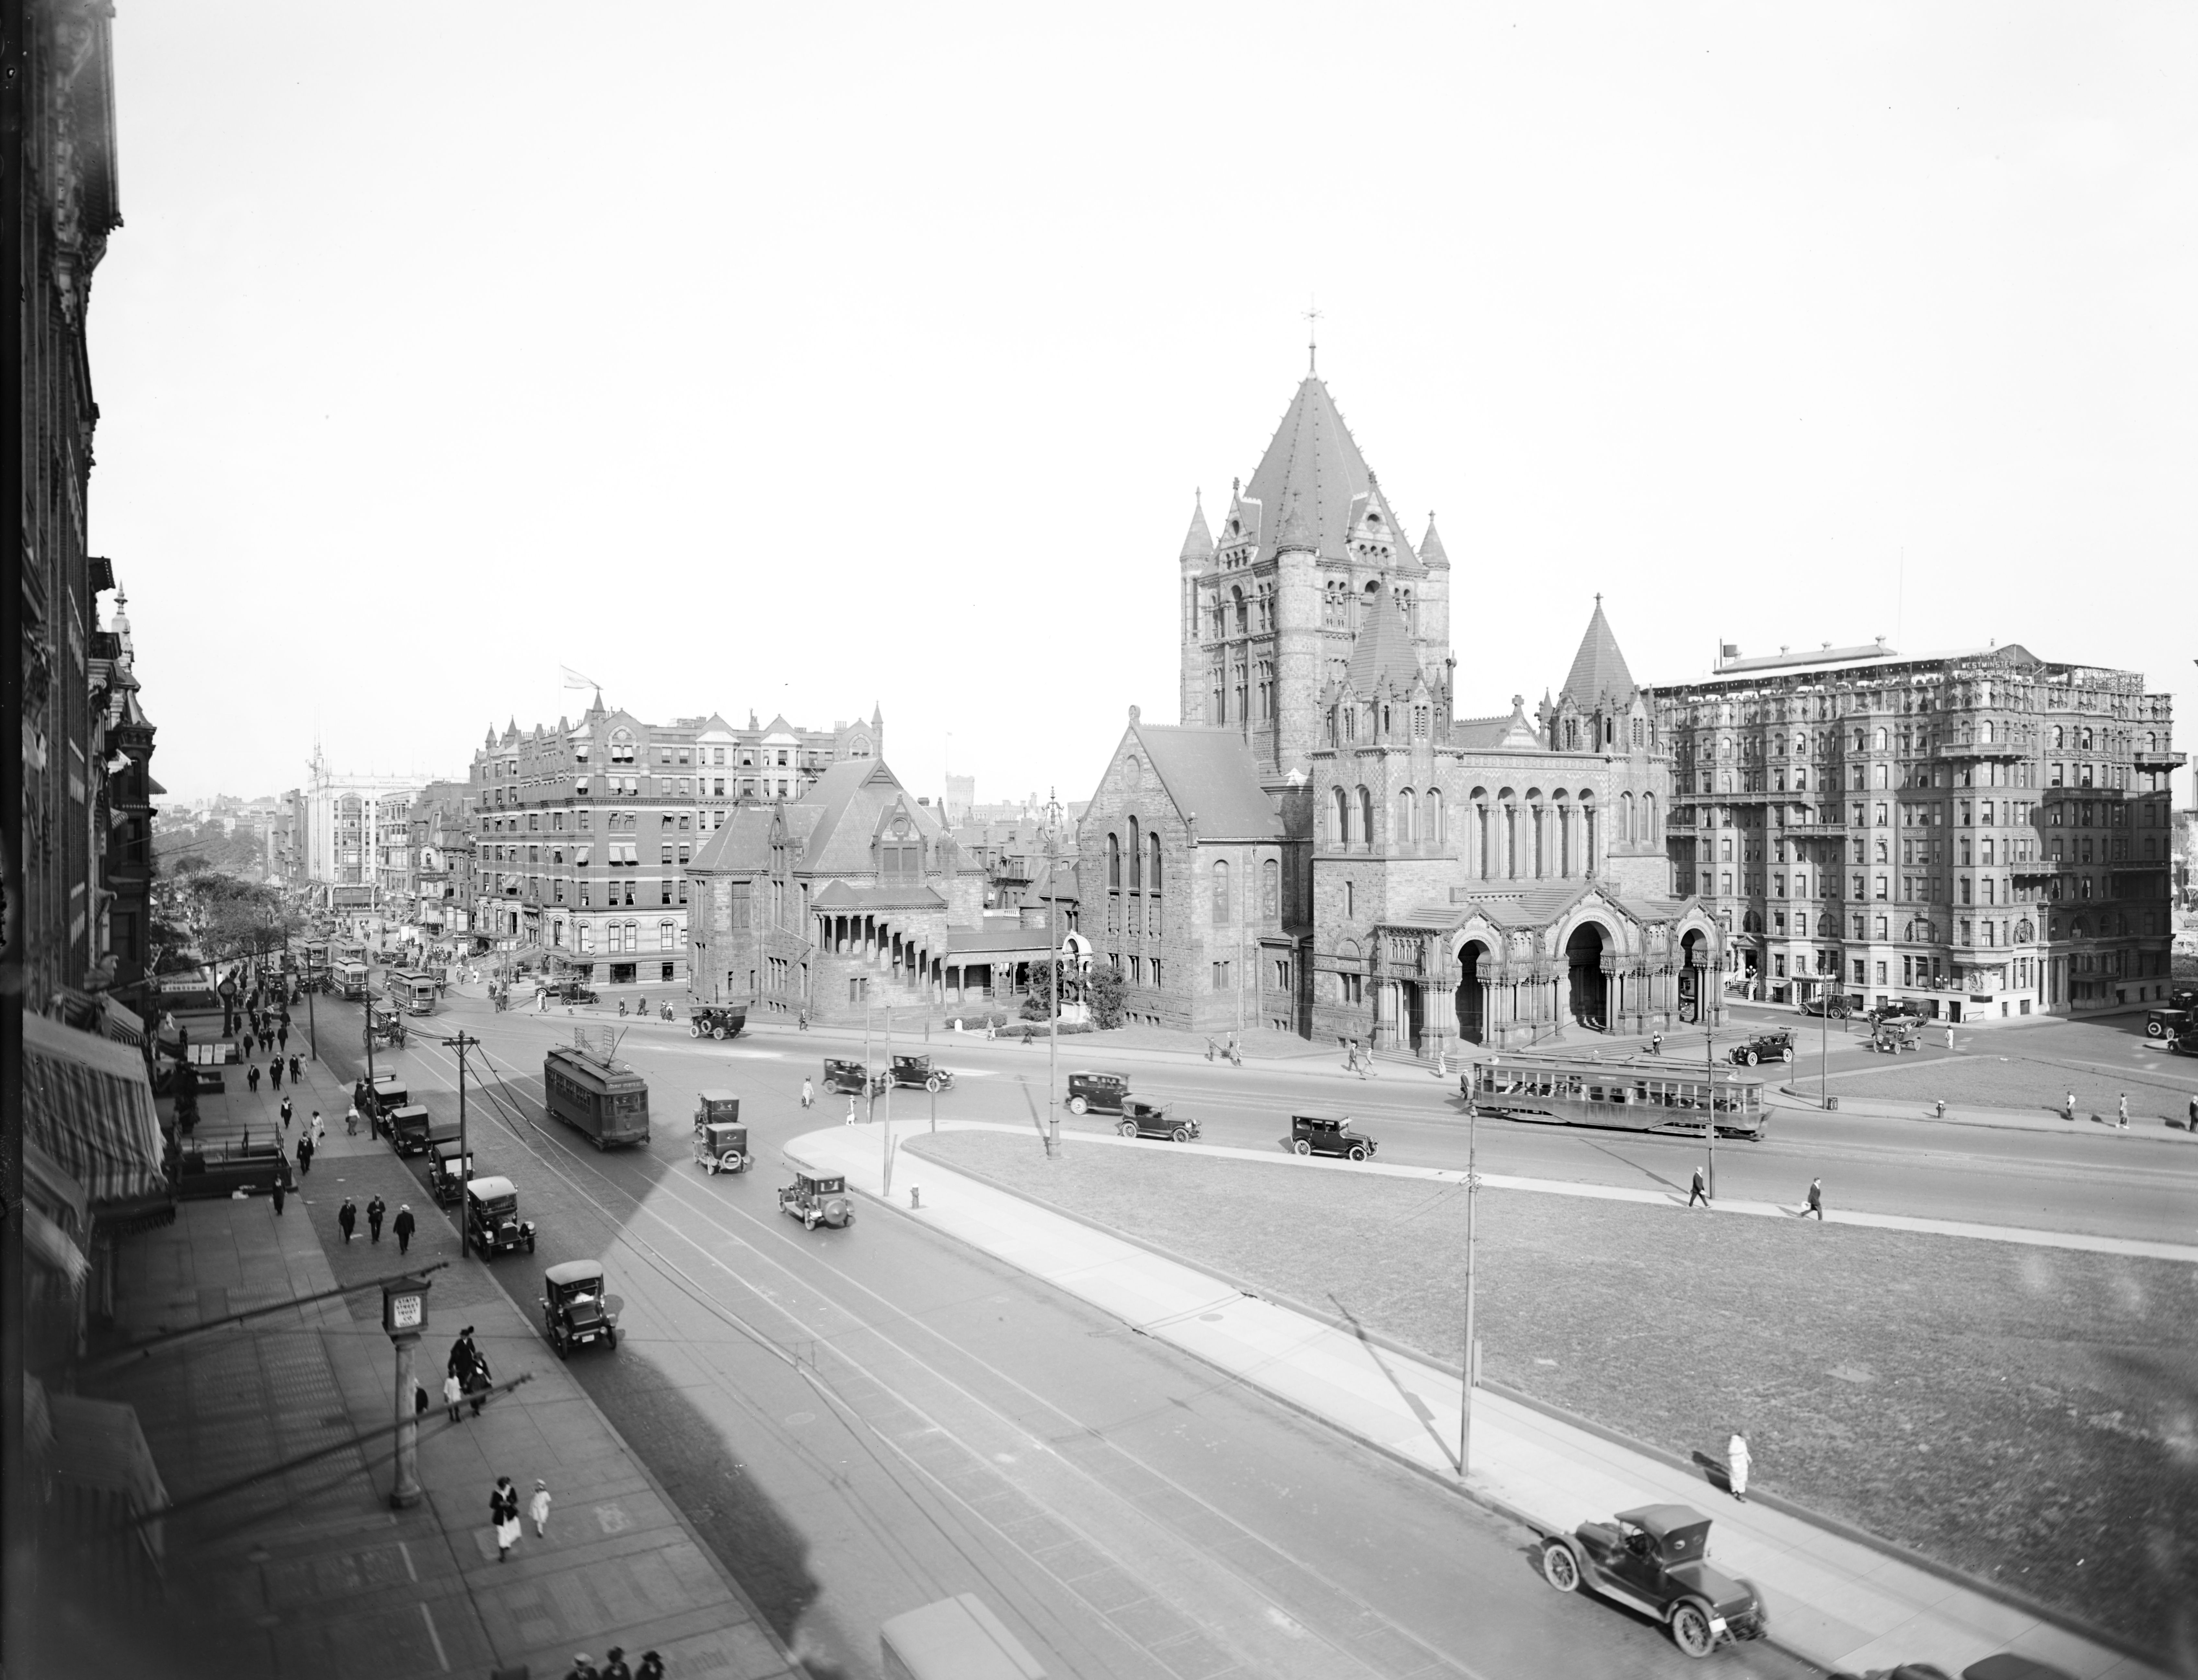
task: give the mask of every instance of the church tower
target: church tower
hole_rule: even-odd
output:
[[[1307,373],[1249,481],[1236,483],[1220,530],[1209,535],[1201,510],[1179,557],[1184,616],[1180,677],[1182,721],[1241,730],[1265,778],[1306,774],[1323,738],[1323,690],[1347,676],[1358,636],[1387,612],[1399,619],[1410,660],[1439,700],[1445,731],[1450,709],[1449,563],[1429,526],[1432,561],[1417,553],[1319,376]],[[1410,687],[1410,675],[1396,672],[1400,687]]]

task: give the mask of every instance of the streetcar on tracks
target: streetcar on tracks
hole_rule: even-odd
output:
[[[578,1130],[600,1149],[631,1143],[647,1144],[650,1135],[647,1083],[629,1064],[582,1045],[553,1045],[546,1053],[544,1075],[545,1106],[551,1115]]]
[[[1667,1061],[1636,1060],[1626,1061],[1521,1057],[1482,1061],[1460,1077],[1462,1095],[1482,1113],[1527,1121],[1588,1125],[1631,1131],[1703,1133],[1713,1119],[1718,1135],[1758,1140],[1765,1135],[1768,1114],[1764,1079],[1742,1074],[1690,1070]]]
[[[386,977],[387,997],[392,1007],[410,1014],[422,1015],[433,1013],[439,1000],[440,987],[433,977],[423,970],[397,969],[390,971]]]

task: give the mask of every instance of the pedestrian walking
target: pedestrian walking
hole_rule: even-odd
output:
[[[538,1011],[546,1013],[549,1003],[549,996],[546,989],[538,991]]]
[[[408,1204],[401,1204],[392,1224],[392,1229],[398,1245],[400,1257],[409,1253],[409,1245],[416,1229],[416,1219]]]
[[[1650,1045],[1652,1055],[1660,1055],[1663,1041],[1663,1036],[1660,1032],[1652,1032]]]
[[[813,1096],[812,1081],[805,1077],[802,1079],[800,1093],[800,1106],[805,1110],[812,1107]]]
[[[280,1057],[270,1061],[270,1074],[273,1090],[281,1090],[284,1069]]]
[[[279,1217],[283,1214],[288,1187],[286,1182],[287,1175],[279,1162],[272,1183],[271,1195],[275,1213]]]
[[[355,1136],[360,1113],[355,1102],[347,1108],[346,1118],[346,1135]]]
[[[289,1074],[294,1084],[300,1083],[302,1079],[301,1058],[298,1053],[292,1053],[288,1058]]]
[[[352,1239],[358,1215],[354,1200],[347,1196],[340,1206],[337,1218],[345,1242],[347,1246]]]
[[[1945,1048],[1951,1051],[1956,1048],[1955,1033],[1953,1027],[1950,1026],[1945,1031]]]
[[[293,1102],[291,1097],[285,1096],[280,1104],[280,1116],[282,1131],[286,1138],[294,1116]]]
[[[286,1019],[278,1026],[276,1036],[277,1039],[278,1049],[287,1051],[287,1043],[288,1034],[288,1026]]]
[[[301,1136],[297,1148],[297,1158],[299,1171],[301,1177],[309,1173],[312,1160],[316,1152],[311,1135]]]
[[[1806,1217],[1812,1212],[1821,1224],[1823,1217],[1821,1177],[1813,1178],[1808,1189],[1805,1206],[1800,1217]]]
[[[511,1548],[520,1539],[519,1500],[516,1490],[508,1476],[498,1476],[491,1497],[491,1516],[499,1549],[499,1561],[506,1561]]]
[[[325,1136],[325,1127],[321,1112],[317,1108],[311,1112],[309,1128],[311,1141],[317,1149],[322,1146]]]
[[[461,1421],[461,1407],[463,1398],[463,1388],[458,1376],[453,1372],[446,1375],[443,1386],[443,1394],[450,1421],[456,1422]]]
[[[623,1648],[614,1646],[610,1648],[605,1663],[600,1671],[599,1680],[632,1680],[632,1672],[624,1660]]]
[[[252,1055],[255,1040],[253,1032],[247,1027],[240,1036],[240,1043],[243,1057],[248,1061]]]
[[[369,1229],[371,1242],[379,1243],[381,1229],[387,1212],[387,1206],[383,1199],[377,1194],[370,1200],[366,1208],[366,1215]]]
[[[528,1504],[528,1513],[536,1528],[538,1538],[542,1538],[544,1534],[552,1501],[544,1479],[538,1479],[534,1485],[534,1491]]]
[[[1689,1200],[1687,1205],[1689,1209],[1699,1200],[1707,1207],[1710,1206],[1709,1198],[1707,1192],[1707,1179],[1704,1168],[1698,1164],[1693,1171]]]
[[[595,1667],[585,1652],[575,1654],[573,1665],[567,1671],[565,1680],[601,1680],[600,1671]]]
[[[455,1341],[446,1363],[448,1370],[462,1382],[468,1377],[474,1365],[480,1357],[474,1340],[474,1328],[469,1325],[463,1328]]]
[[[2193,1095],[2189,1100],[2186,1122],[2186,1130],[2194,1132],[2198,1132],[2198,1095]]]
[[[639,1667],[635,1673],[634,1680],[665,1680],[666,1671],[664,1662],[659,1653],[653,1649],[644,1653]]]
[[[844,1124],[850,1125],[857,1125],[857,1100],[854,1095],[849,1094],[847,1112]]]
[[[416,1421],[423,1417],[431,1403],[427,1391],[416,1376],[413,1381],[414,1401]]]
[[[2125,1092],[2120,1094],[2118,1103],[2118,1128],[2126,1130],[2128,1125],[2128,1100]]]
[[[259,1089],[260,1079],[260,1073],[257,1063],[248,1065],[247,1076],[248,1090],[255,1095]]]
[[[1746,1503],[1746,1491],[1751,1460],[1749,1445],[1744,1433],[1736,1429],[1729,1439],[1727,1449],[1729,1489],[1738,1502]]]
[[[486,1362],[477,1354],[466,1385],[474,1417],[480,1416],[493,1383],[493,1378]]]

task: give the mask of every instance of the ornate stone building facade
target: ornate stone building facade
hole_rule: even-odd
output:
[[[1131,725],[1115,750],[1079,830],[1084,932],[1124,974],[1132,1015],[1199,1032],[1256,1024],[1433,1055],[1467,1044],[1517,1045],[1572,1029],[1647,1031],[1698,1017],[1698,995],[1720,1011],[1723,931],[1699,904],[1674,897],[1663,834],[1671,770],[1598,600],[1563,688],[1532,718],[1518,695],[1507,713],[1457,718],[1450,630],[1455,572],[1431,520],[1416,545],[1317,375],[1306,376],[1249,483],[1237,482],[1218,535],[1198,508],[1179,554],[1181,726]]]

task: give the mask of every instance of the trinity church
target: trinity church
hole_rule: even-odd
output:
[[[1562,1030],[1646,1032],[1696,1019],[1701,969],[1724,964],[1724,932],[1695,900],[1674,898],[1663,829],[1671,795],[1670,762],[1658,752],[1650,714],[1597,601],[1563,685],[1530,714],[1521,695],[1490,716],[1457,717],[1450,628],[1454,572],[1431,519],[1415,544],[1317,375],[1302,381],[1251,480],[1236,483],[1216,531],[1198,507],[1179,555],[1180,723],[1146,724],[1136,706],[1079,827],[1080,929],[1125,978],[1131,1017],[1208,1034],[1261,1027],[1433,1055],[1466,1044],[1521,1047]]]

